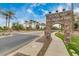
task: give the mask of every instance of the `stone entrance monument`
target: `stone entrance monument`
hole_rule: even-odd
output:
[[[70,42],[72,31],[72,11],[70,9],[69,11],[57,12],[53,14],[52,13],[46,14],[46,26],[45,35],[46,39],[50,40],[51,39],[51,35],[52,31],[51,32],[52,25],[57,24],[63,24],[64,26],[64,43],[67,44]]]

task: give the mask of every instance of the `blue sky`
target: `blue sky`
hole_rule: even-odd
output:
[[[59,12],[62,12],[62,9],[65,8],[67,10],[71,9],[71,4],[67,3],[69,4],[65,3],[0,3],[0,9],[7,10],[11,10],[16,14],[14,15],[18,18],[15,20],[15,19],[11,21],[14,22],[18,22],[23,23],[26,19],[27,21],[30,20],[35,20],[41,22],[45,22],[45,14],[46,14],[50,11],[53,13],[55,13],[56,10],[59,10]],[[0,25],[5,25],[5,19],[1,17],[0,18]],[[73,4],[75,5],[74,10],[77,11],[79,10],[78,5],[79,7],[79,4]]]

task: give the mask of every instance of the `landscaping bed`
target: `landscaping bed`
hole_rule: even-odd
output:
[[[79,36],[77,35],[72,35],[71,38],[71,42],[67,45],[69,46],[65,46],[69,48],[66,49],[69,50],[70,55],[79,55]],[[64,40],[64,35],[58,32],[58,33],[55,34],[56,36],[63,40]]]
[[[6,31],[0,30],[0,36],[6,36],[11,34],[11,32],[10,31]]]

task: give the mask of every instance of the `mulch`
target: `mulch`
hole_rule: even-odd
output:
[[[14,53],[14,56],[30,56],[25,54],[19,52],[18,51],[15,55]]]
[[[43,46],[37,55],[38,56],[44,56],[45,53],[51,42],[52,38],[48,39],[44,36],[42,37],[38,40],[35,42],[39,42],[43,43]]]
[[[42,36],[41,38],[36,41],[37,42],[43,43],[43,47],[41,49],[38,53],[37,56],[44,56],[45,53],[49,46],[51,42],[52,38],[51,39],[47,39],[45,36]],[[24,53],[16,52],[18,53],[14,54],[14,56],[29,56],[31,55],[22,54]]]

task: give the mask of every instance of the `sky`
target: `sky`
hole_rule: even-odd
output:
[[[69,3],[0,3],[0,9],[5,10],[10,10],[14,12],[15,16],[17,19],[13,19],[12,18],[11,23],[15,22],[24,23],[25,20],[28,20],[26,21],[31,20],[35,20],[42,23],[43,21],[45,24],[45,19],[46,21],[45,16],[45,15],[49,13],[48,12],[56,13],[54,12],[57,10],[60,12],[62,12],[62,9],[65,8],[66,10],[70,10],[71,8],[71,4]],[[1,17],[0,18],[0,26],[4,26],[5,24],[5,18]],[[74,10],[75,12],[79,12],[79,4],[77,3],[78,4],[74,4]]]

